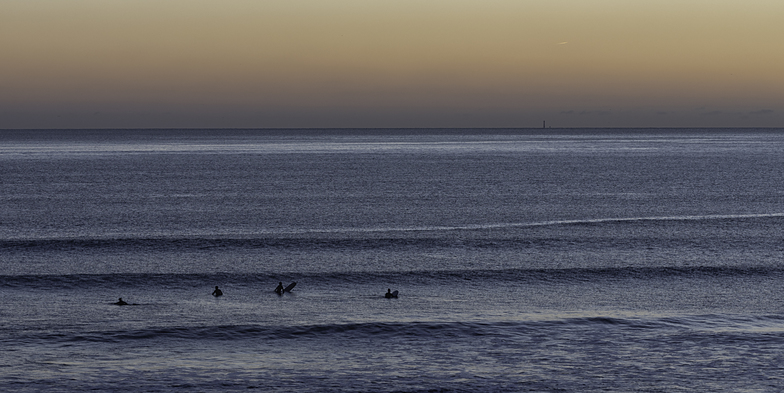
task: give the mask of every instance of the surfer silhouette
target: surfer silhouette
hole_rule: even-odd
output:
[[[120,305],[120,306],[124,305],[128,305],[128,303],[122,300],[124,299],[120,298],[119,298],[118,302],[113,303],[116,305]]]
[[[218,297],[223,295],[222,291],[217,287],[219,286],[215,286],[215,289],[212,294],[213,296]]]
[[[275,288],[275,292],[280,295],[283,293],[284,289],[284,288],[281,281],[280,283],[279,281],[279,285]]]
[[[386,294],[385,293],[385,298],[389,299],[392,298],[397,298],[398,294],[398,291],[391,292],[391,289],[388,288],[388,290]]]

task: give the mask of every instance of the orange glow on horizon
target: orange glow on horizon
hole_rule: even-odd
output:
[[[187,120],[189,113],[205,110],[230,113],[291,113],[289,120],[254,118],[242,126],[333,126],[342,126],[340,112],[348,119],[360,110],[378,119],[397,118],[400,124],[380,124],[376,126],[455,125],[454,116],[467,111],[491,118],[501,113],[509,123],[545,115],[602,109],[616,112],[686,112],[704,107],[739,113],[767,110],[779,115],[767,117],[768,125],[779,125],[784,112],[784,45],[779,42],[784,3],[771,1],[719,5],[705,0],[688,2],[662,1],[629,2],[617,0],[561,1],[437,1],[424,3],[412,1],[229,1],[220,3],[201,1],[136,2],[9,0],[0,5],[0,47],[5,59],[0,65],[0,128],[8,128],[22,120],[4,120],[4,113],[45,113],[53,110],[80,112],[110,109],[132,113],[150,108],[182,114],[183,124],[199,123]],[[615,122],[648,127],[647,120],[628,116]],[[311,123],[296,122],[298,112],[312,119]],[[332,111],[319,125],[317,114]]]

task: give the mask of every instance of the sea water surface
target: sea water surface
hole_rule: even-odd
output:
[[[411,130],[329,130],[0,130],[0,391],[224,392],[229,391],[380,392],[568,391],[572,392],[782,391],[784,382],[784,130],[761,129]],[[274,294],[277,284],[298,282],[292,293]],[[384,299],[387,288],[400,291],[398,299]],[[210,295],[216,285],[225,293],[217,298]],[[121,296],[130,306],[113,305]]]

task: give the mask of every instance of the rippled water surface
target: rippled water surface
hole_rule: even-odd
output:
[[[784,389],[784,238],[784,133],[777,130],[589,130],[537,132],[512,130],[246,130],[0,131],[0,346],[0,391],[310,391],[314,392],[485,391],[779,391]],[[279,296],[272,291],[277,284],[297,281],[294,291]],[[384,299],[387,288],[401,292],[398,299]],[[216,285],[224,291],[220,298],[209,296]],[[131,305],[114,306],[120,296]]]

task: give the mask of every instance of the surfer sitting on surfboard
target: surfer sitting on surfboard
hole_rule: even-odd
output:
[[[284,288],[281,281],[280,283],[279,281],[279,285],[276,287],[275,292],[280,295],[281,295],[286,292],[289,292],[296,286],[297,282],[293,282]]]
[[[215,286],[215,289],[212,294],[213,296],[218,297],[223,295],[222,291],[217,287],[219,286]]]
[[[275,292],[280,295],[286,292],[289,292],[296,286],[297,282],[293,282],[284,288],[281,281],[280,283],[279,281],[279,285],[276,287]]]
[[[390,298],[397,298],[398,296],[398,291],[391,292],[391,289],[388,288],[388,292],[385,294],[385,298],[389,299]]]

